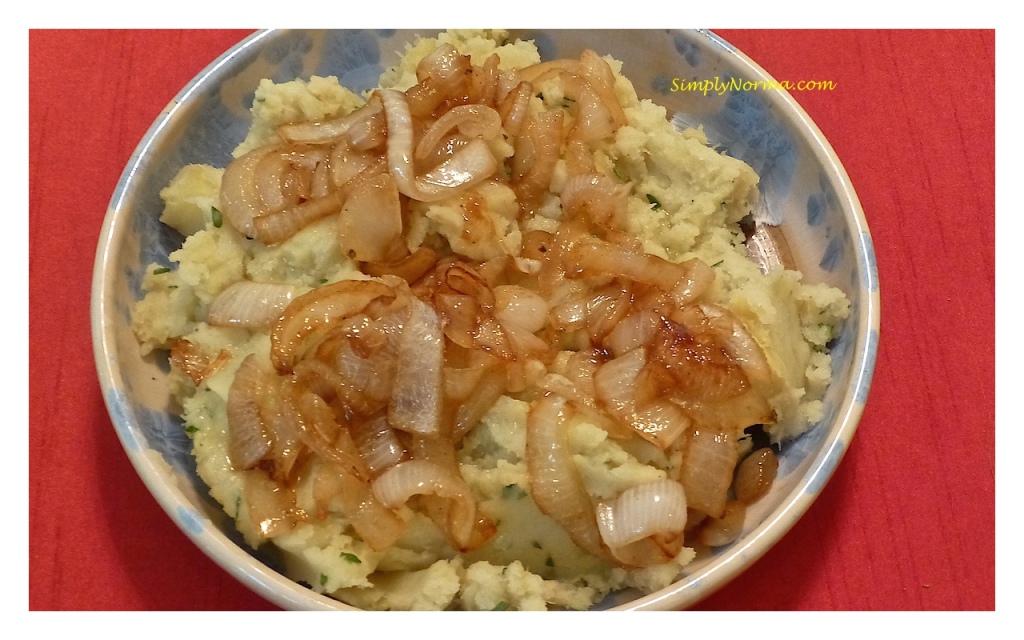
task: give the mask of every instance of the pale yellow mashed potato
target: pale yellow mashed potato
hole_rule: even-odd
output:
[[[343,514],[334,511],[324,520],[311,520],[270,541],[284,551],[290,577],[356,606],[369,609],[586,609],[613,591],[632,586],[648,592],[670,585],[695,554],[688,546],[667,565],[626,571],[579,550],[555,521],[540,512],[531,498],[524,454],[527,401],[502,397],[463,442],[458,454],[461,473],[472,489],[481,511],[497,525],[497,533],[484,547],[462,556],[454,553],[432,520],[403,506],[400,514],[407,526],[397,545],[383,552],[374,551],[356,537]],[[616,74],[616,91],[629,122],[595,155],[597,169],[634,183],[628,203],[628,229],[649,253],[677,262],[696,257],[713,266],[716,276],[709,298],[740,317],[765,353],[778,381],[769,398],[779,420],[770,432],[776,442],[796,436],[822,417],[821,399],[830,376],[830,359],[824,346],[849,310],[848,300],[836,289],[802,283],[800,273],[778,269],[765,275],[744,255],[735,223],[749,213],[757,195],[758,177],[750,167],[711,148],[701,131],[675,132],[662,107],[639,98],[615,61],[609,61]],[[222,169],[187,165],[161,194],[166,206],[161,219],[187,237],[182,247],[169,256],[177,268],[165,272],[150,266],[142,284],[146,294],[134,309],[133,322],[144,354],[184,337],[212,358],[223,349],[232,355],[228,364],[198,385],[176,371],[171,377],[193,445],[200,475],[252,545],[261,543],[245,514],[241,476],[228,461],[226,403],[232,378],[245,354],[269,352],[267,333],[212,327],[203,322],[210,302],[229,285],[242,280],[299,284],[305,292],[327,282],[366,277],[339,250],[333,217],[313,224],[278,246],[268,247],[243,237],[228,224],[214,225]],[[494,240],[473,247],[464,243],[461,217],[449,201],[414,206],[406,239],[412,250],[431,234],[442,234],[457,251],[480,261],[503,253],[517,258],[523,232],[555,229],[560,218],[559,195],[565,169],[557,170],[541,214],[522,229],[516,219],[517,206],[511,189],[495,184],[484,191],[485,211],[495,228]],[[611,499],[630,487],[666,477],[667,462],[656,448],[624,447],[595,425],[578,418],[570,429],[569,446],[588,493],[595,499]],[[275,139],[277,124],[320,119],[351,112],[365,99],[340,86],[334,77],[279,83],[263,80],[256,91],[251,132],[235,152],[236,156]],[[478,64],[497,51],[501,68],[522,67],[541,61],[531,41],[503,44],[502,32],[456,32],[420,41],[409,49],[400,67],[384,74],[381,86],[403,89],[414,83],[416,62],[442,42],[450,43]],[[557,87],[539,87],[546,101],[561,101]],[[298,487],[298,506],[311,502],[308,488]],[[512,154],[497,142],[491,149],[499,159]],[[654,195],[661,207],[654,208],[644,194]]]

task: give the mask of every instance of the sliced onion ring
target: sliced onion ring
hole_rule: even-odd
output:
[[[394,177],[401,193],[415,200],[430,202],[441,200],[482,181],[494,174],[498,167],[497,163],[487,144],[481,138],[476,138],[458,150],[454,155],[422,177],[416,175],[413,153],[413,135],[412,118],[405,96],[396,90],[384,90],[380,92],[382,98],[387,122],[387,158],[389,170]]]
[[[686,495],[682,484],[673,480],[666,479],[629,488],[612,501],[599,503],[596,510],[598,525],[603,542],[611,548],[615,549],[657,534],[674,534],[682,532],[686,525],[687,513]]]
[[[293,285],[274,283],[260,283],[249,281],[240,281],[224,289],[213,301],[208,309],[206,322],[212,326],[254,328],[268,328],[282,313],[289,303],[296,295],[297,287]]]
[[[450,531],[455,541],[462,546],[468,545],[476,522],[476,506],[469,487],[459,475],[439,464],[428,460],[414,459],[399,463],[383,472],[372,484],[373,493],[382,504],[393,509],[401,507],[413,495],[429,494],[452,500],[448,515]]]
[[[526,459],[530,481],[530,494],[541,511],[558,522],[577,546],[589,553],[600,558],[608,558],[608,552],[602,541],[591,500],[580,478],[567,444],[566,424],[568,416],[567,401],[559,395],[548,394],[531,407],[527,422]]]
[[[395,294],[391,288],[379,282],[368,280],[348,280],[322,286],[292,301],[271,329],[271,357],[275,367],[279,372],[288,373],[311,339],[323,332],[334,322],[360,312],[373,301],[382,298],[394,298]]]
[[[410,302],[410,315],[404,324],[398,345],[398,355],[392,395],[388,408],[388,420],[392,427],[405,431],[427,436],[436,434],[440,427],[440,413],[443,394],[442,379],[444,348],[441,321],[433,307],[413,297]]]

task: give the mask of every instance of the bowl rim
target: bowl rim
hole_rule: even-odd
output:
[[[166,477],[166,464],[141,450],[126,425],[119,425],[126,417],[118,391],[123,387],[116,357],[118,350],[114,330],[107,320],[112,312],[113,269],[121,250],[119,240],[127,233],[129,220],[123,206],[134,186],[134,178],[148,152],[193,92],[215,80],[218,72],[236,58],[282,30],[266,29],[250,34],[215,59],[186,84],[156,118],[133,151],[115,187],[103,220],[94,263],[90,304],[91,329],[95,364],[106,408],[124,450],[143,483],[175,525],[210,559],[257,595],[287,610],[360,610],[355,607],[320,594],[274,571],[245,551],[215,527],[190,527],[186,495]],[[786,90],[763,92],[779,117],[808,132],[808,145],[826,173],[839,187],[836,191],[846,223],[855,235],[856,266],[863,298],[858,311],[850,389],[838,409],[824,447],[818,452],[804,476],[760,525],[749,533],[743,544],[736,544],[706,566],[659,591],[609,609],[618,611],[678,609],[688,607],[711,595],[753,564],[789,531],[812,504],[843,458],[861,418],[875,368],[880,322],[880,302],[877,269],[871,237],[861,204],[845,168],[818,126]],[[774,78],[744,53],[708,29],[696,29],[722,56],[734,58],[734,62],[753,78],[774,82]]]

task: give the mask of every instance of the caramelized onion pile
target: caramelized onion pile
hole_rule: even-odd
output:
[[[623,231],[632,185],[596,169],[593,155],[627,123],[608,63],[593,52],[516,71],[499,71],[497,55],[478,66],[446,44],[423,59],[417,70],[417,84],[407,90],[379,89],[357,111],[324,121],[281,125],[277,142],[242,155],[225,170],[221,194],[224,218],[238,233],[268,245],[281,243],[315,221],[334,217],[341,254],[353,259],[367,278],[325,284],[303,295],[286,285],[243,281],[224,291],[209,308],[209,324],[270,332],[270,353],[248,355],[235,374],[228,401],[230,461],[245,474],[249,514],[256,529],[268,539],[337,508],[373,549],[386,549],[402,534],[402,508],[418,509],[435,521],[458,552],[480,548],[495,534],[495,525],[482,514],[455,461],[458,445],[499,397],[508,393],[532,400],[527,427],[526,458],[532,499],[586,552],[629,568],[671,561],[685,543],[715,545],[730,543],[741,526],[745,506],[769,490],[777,465],[770,448],[739,461],[744,428],[776,420],[763,389],[773,375],[758,344],[730,311],[708,299],[715,273],[699,259],[678,264],[647,253]],[[563,218],[557,232],[526,231],[519,245],[484,261],[461,253],[437,234],[411,248],[407,236],[411,212],[422,203],[446,203],[465,211],[466,233],[501,246],[494,226],[477,216],[488,184],[512,190],[523,223],[550,199],[557,165],[563,160],[568,174],[558,190]],[[631,488],[613,500],[596,502],[588,495],[567,447],[567,429],[574,418],[590,421],[619,441],[640,440],[675,460],[665,480]],[[171,360],[197,383],[223,364],[202,359],[185,342]],[[563,108],[539,108],[534,88],[546,82],[559,82],[566,98]],[[294,491],[302,478],[313,479],[314,514],[297,509]]]

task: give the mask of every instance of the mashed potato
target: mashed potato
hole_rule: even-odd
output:
[[[342,245],[336,215],[316,220],[282,241],[269,244],[248,238],[225,219],[221,168],[187,165],[161,194],[166,206],[161,220],[186,236],[182,247],[169,255],[175,269],[150,268],[142,283],[146,294],[133,310],[133,324],[143,352],[171,350],[173,390],[192,438],[199,474],[251,545],[274,544],[284,552],[290,577],[317,590],[364,609],[586,609],[615,590],[632,587],[649,593],[672,583],[701,548],[700,522],[714,520],[692,510],[685,535],[678,528],[657,539],[668,555],[658,562],[635,566],[584,551],[559,517],[536,500],[527,444],[532,408],[546,391],[571,379],[580,331],[562,330],[553,358],[525,358],[518,384],[509,386],[458,441],[454,464],[471,493],[478,517],[492,525],[485,542],[459,553],[429,509],[414,499],[393,509],[402,532],[386,549],[374,548],[355,531],[352,515],[336,499],[324,510],[313,471],[293,479],[292,524],[269,535],[251,511],[249,482],[260,466],[243,469],[232,463],[229,400],[242,362],[251,354],[267,363],[274,347],[270,329],[210,322],[211,308],[230,286],[244,281],[289,286],[290,301],[334,283],[372,278]],[[674,131],[663,107],[639,98],[615,60],[605,59],[613,79],[608,86],[626,121],[603,138],[587,141],[589,173],[629,187],[609,194],[621,204],[608,223],[646,253],[675,266],[697,259],[714,275],[700,295],[705,322],[714,324],[717,313],[736,318],[762,353],[767,366],[762,377],[744,376],[771,408],[763,429],[776,444],[804,432],[822,416],[821,400],[831,373],[827,344],[850,307],[840,290],[802,282],[800,273],[779,268],[764,273],[746,257],[738,224],[756,202],[758,177],[747,164],[713,150],[700,130]],[[514,180],[485,181],[474,188],[475,215],[469,215],[462,197],[404,201],[402,242],[406,253],[441,247],[476,265],[507,258],[525,279],[542,271],[541,260],[527,249],[531,238],[555,236],[575,206],[596,217],[601,206],[572,193],[579,160],[562,154],[526,216]],[[688,448],[678,444],[703,424],[699,408],[688,413],[686,434],[666,443],[609,429],[608,402],[573,413],[564,426],[563,444],[583,490],[595,504],[611,504],[630,489],[679,479]],[[279,125],[334,119],[359,109],[368,99],[340,86],[334,77],[278,83],[263,79],[255,93],[251,132],[235,151],[236,159],[280,140]],[[405,91],[417,83],[417,65],[441,45],[451,45],[480,69],[497,53],[497,74],[542,62],[532,42],[506,43],[502,31],[456,31],[412,43],[399,66],[383,74],[381,86]],[[541,73],[524,103],[529,114],[561,110],[570,123],[583,120],[572,96],[587,95],[557,73]],[[486,141],[500,173],[515,173],[517,142],[505,119],[501,134]],[[751,445],[738,431],[730,436],[738,461]],[[546,301],[552,309],[572,301],[564,291]]]

